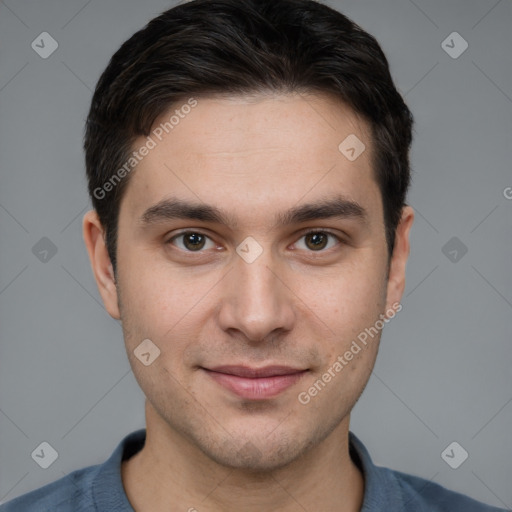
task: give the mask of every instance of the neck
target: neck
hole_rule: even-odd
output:
[[[146,440],[143,450],[122,463],[121,472],[124,487],[129,500],[136,512],[170,512],[187,510],[191,512],[223,512],[242,509],[246,512],[259,512],[263,510],[279,510],[283,512],[295,512],[301,510],[320,510],[342,512],[357,512],[361,509],[364,492],[364,481],[361,473],[349,455],[348,433],[349,417],[345,418],[331,434],[319,444],[285,467],[268,472],[235,469],[219,465],[204,454],[186,438],[179,433],[170,429],[148,402],[146,402]]]

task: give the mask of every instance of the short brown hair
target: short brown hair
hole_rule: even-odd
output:
[[[388,253],[392,254],[396,229],[400,219],[410,181],[409,151],[412,140],[413,117],[393,83],[387,60],[376,39],[339,12],[314,0],[194,0],[170,9],[158,16],[127,40],[112,57],[96,86],[86,124],[84,144],[89,193],[106,233],[106,244],[115,272],[117,230],[120,202],[130,176],[125,177],[106,193],[103,187],[129,158],[136,138],[149,135],[155,120],[174,104],[187,98],[220,94],[240,95],[268,91],[288,93],[328,93],[338,98],[370,124],[373,143],[373,171],[382,196]]]

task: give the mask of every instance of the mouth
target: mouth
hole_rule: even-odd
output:
[[[227,365],[210,368],[200,367],[204,372],[219,385],[231,392],[244,399],[257,400],[263,400],[275,397],[298,382],[309,370],[284,366],[269,366],[261,368],[254,368],[246,366],[231,366]]]

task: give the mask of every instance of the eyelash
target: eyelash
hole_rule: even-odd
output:
[[[320,233],[328,235],[331,237],[335,238],[338,243],[343,243],[343,241],[338,235],[327,229],[321,229],[312,229],[308,231],[301,234],[299,240],[311,234],[316,234]],[[167,244],[173,245],[172,242],[176,239],[185,235],[190,234],[199,234],[211,240],[211,237],[199,230],[188,230],[179,233],[175,235],[166,242],[166,246]],[[190,254],[200,254],[206,251],[201,250],[197,251],[191,251],[184,249],[177,249],[180,251],[186,252]],[[311,254],[328,252],[334,248],[328,249],[322,249],[317,251],[310,250]]]

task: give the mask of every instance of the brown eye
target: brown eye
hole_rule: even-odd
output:
[[[307,250],[317,252],[323,251],[329,244],[329,239],[332,239],[340,243],[341,239],[332,233],[325,231],[321,231],[317,230],[306,233],[301,237],[305,242],[304,244]],[[336,245],[334,242],[328,249]]]
[[[203,235],[196,233],[192,233],[188,234],[185,234],[183,240],[184,242],[184,246],[191,250],[196,250],[200,249],[204,247],[205,239]]]
[[[181,238],[182,240],[182,249],[189,252],[199,252],[205,247],[207,239],[210,239],[205,235],[198,232],[189,231],[181,233],[171,238],[168,243],[174,243],[174,241]]]
[[[327,237],[325,233],[321,232],[311,233],[305,236],[306,241],[306,245],[310,248],[314,250],[321,249],[325,248],[327,241]]]

